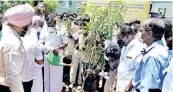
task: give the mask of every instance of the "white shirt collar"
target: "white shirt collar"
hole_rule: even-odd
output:
[[[11,34],[12,33],[18,38],[20,39],[20,37],[19,33],[12,28],[12,27],[7,24],[5,24],[4,27],[5,27],[3,31],[1,32],[5,32],[5,31]]]

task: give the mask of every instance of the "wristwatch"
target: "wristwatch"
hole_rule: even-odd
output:
[[[129,92],[129,88],[128,85],[125,89],[125,92]]]

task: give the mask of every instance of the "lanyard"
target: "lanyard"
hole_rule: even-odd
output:
[[[147,52],[144,48],[143,51],[141,51],[144,57],[144,55],[145,55],[155,47],[151,47],[153,48],[150,48]]]

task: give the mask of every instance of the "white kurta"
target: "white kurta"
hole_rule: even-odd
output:
[[[26,81],[23,79],[26,79],[26,68],[27,66],[26,61],[25,52],[22,41],[20,38],[19,34],[9,26],[5,24],[4,26],[3,24],[3,28],[2,30],[3,34],[2,39],[0,43],[0,76],[0,85],[10,86],[11,92],[24,92],[23,85],[22,86],[22,81]]]
[[[123,92],[129,83],[132,78],[133,74],[134,74],[135,66],[135,59],[140,53],[144,47],[144,45],[138,41],[139,40],[135,38],[135,39],[130,42],[127,46],[123,46],[122,51],[121,49],[120,63],[118,67],[118,72],[117,70],[118,75],[117,79],[116,92]]]
[[[45,77],[44,81],[45,87],[45,92],[61,92],[63,85],[62,86],[63,72],[63,66],[54,66],[50,65],[46,59],[44,61],[44,71]],[[48,53],[49,51],[53,51],[54,48],[59,46],[62,45],[63,41],[62,36],[58,34],[56,30],[50,28],[50,30],[48,27],[48,30],[44,31],[41,32],[40,39],[40,41],[42,44],[43,42],[48,51],[45,51],[45,53]],[[61,63],[62,61],[62,57],[63,59],[62,54],[63,56],[62,50],[59,50],[59,56],[61,56]],[[52,48],[50,49],[47,48]]]
[[[42,65],[38,65],[36,62],[35,64],[36,72],[35,70],[36,76],[35,74],[36,77],[33,81],[33,85],[31,91],[32,92],[43,92],[43,80],[42,71],[43,63]]]
[[[26,60],[28,64],[27,71],[27,76],[25,82],[27,82],[33,80],[33,84],[31,90],[31,92],[43,92],[43,86],[42,71],[42,67],[44,65],[39,65],[35,62],[35,58],[37,60],[42,60],[43,58],[41,49],[39,47],[38,39],[37,34],[37,30],[33,28],[30,28],[27,32],[25,36],[22,38],[25,50],[26,50]],[[37,66],[42,66],[40,67],[38,68]]]
[[[27,82],[32,80],[36,78],[36,72],[35,63],[35,59],[37,60],[41,60],[43,59],[42,55],[42,51],[38,48],[38,43],[37,32],[34,28],[30,28],[24,37],[22,37],[23,42],[26,53],[26,60],[28,64],[27,70],[27,74],[26,78],[24,82]]]
[[[42,70],[43,64],[40,65],[35,62],[34,63],[35,71],[35,75],[36,77],[33,81],[33,85],[31,89],[31,92],[43,92],[43,77]],[[37,30],[37,32],[41,32],[42,30],[43,29],[39,28],[35,30]],[[40,45],[42,44],[39,43],[37,44],[39,49],[41,49],[41,47]],[[36,36],[37,36],[37,35],[36,34]],[[42,56],[42,53],[41,54]],[[40,47],[39,47],[39,46],[40,46]]]

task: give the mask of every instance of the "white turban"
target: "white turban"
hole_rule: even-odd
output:
[[[22,4],[24,5],[18,5],[8,9],[4,14],[5,17],[7,22],[19,27],[22,27],[27,25],[31,22],[32,18],[33,17],[35,13],[34,9],[31,5],[27,4]]]

